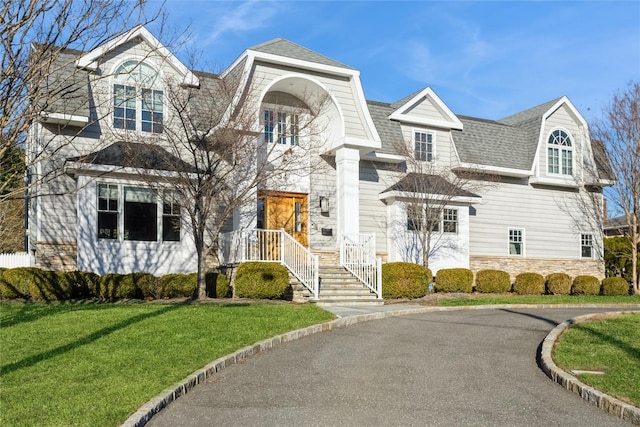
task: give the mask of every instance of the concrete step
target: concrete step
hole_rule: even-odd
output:
[[[351,299],[335,300],[321,300],[315,301],[309,301],[319,306],[379,306],[384,305],[384,301],[379,299],[371,300],[355,300]]]

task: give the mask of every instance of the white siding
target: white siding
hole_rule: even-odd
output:
[[[574,117],[567,106],[563,105],[548,118],[544,122],[539,153],[540,165],[540,176],[558,177],[558,174],[550,174],[548,171],[548,150],[549,146],[548,141],[550,135],[554,130],[559,129],[563,130],[569,134],[571,138],[573,150],[573,175],[580,183],[582,180],[582,162],[584,147],[588,142],[585,137],[584,132],[579,123]]]
[[[379,199],[379,194],[398,181],[399,173],[396,165],[381,164],[365,161],[360,161],[360,233],[376,233],[376,249],[379,254],[387,254],[387,225],[388,219],[387,207],[385,203]]]

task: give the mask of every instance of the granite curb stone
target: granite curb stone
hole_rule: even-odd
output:
[[[621,311],[616,312],[588,314],[570,319],[562,323],[553,329],[546,337],[541,347],[539,356],[541,368],[545,374],[555,382],[594,405],[606,412],[630,422],[636,425],[640,425],[640,408],[622,401],[583,383],[579,379],[567,372],[559,368],[554,362],[551,355],[554,346],[559,337],[573,325],[596,319],[615,317],[629,312]]]
[[[340,317],[334,320],[311,326],[279,335],[240,349],[235,352],[217,359],[162,392],[143,405],[124,422],[120,427],[142,427],[156,414],[197,385],[206,382],[218,372],[229,366],[236,364],[253,355],[270,349],[280,344],[291,341],[313,334],[345,327],[362,322],[400,316],[433,312],[472,310],[528,308],[538,309],[549,308],[601,308],[640,309],[640,304],[499,304],[497,305],[458,306],[451,307],[417,306],[413,308],[404,308],[387,311],[375,311],[371,313]],[[563,385],[569,383],[571,378],[579,382],[576,378],[567,374],[555,366],[549,355],[547,361],[544,351],[546,341],[560,326],[572,324],[569,320],[556,328],[546,337],[541,357],[542,365],[554,366],[555,378],[550,375],[551,367],[544,371],[553,380],[557,382],[556,378],[565,378]],[[600,407],[623,408],[618,411],[624,419],[637,420],[636,424],[640,424],[640,409],[619,401],[622,406],[609,403]],[[593,393],[591,387],[589,392],[602,401],[601,392]],[[556,332],[555,337],[559,336],[560,332]]]

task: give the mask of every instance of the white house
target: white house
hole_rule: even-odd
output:
[[[37,185],[31,195],[29,214],[29,245],[40,267],[90,270],[98,273],[144,271],[156,274],[196,271],[195,250],[184,211],[170,186],[150,187],[139,171],[168,175],[180,165],[190,167],[188,158],[168,155],[163,144],[172,115],[165,88],[168,80],[195,91],[233,80],[235,100],[252,98],[258,129],[249,143],[294,150],[310,136],[297,132],[298,118],[291,106],[304,105],[310,98],[327,100],[317,118],[322,130],[309,171],[267,181],[253,191],[254,197],[229,224],[229,231],[243,231],[246,238],[255,229],[280,229],[303,247],[312,282],[319,266],[354,263],[366,265],[350,268],[365,281],[375,282],[377,256],[384,262],[421,260],[421,247],[415,245],[418,228],[409,207],[418,200],[445,199],[432,230],[438,242],[428,260],[433,273],[448,267],[499,268],[514,274],[525,271],[603,275],[601,213],[585,209],[589,201],[602,204],[601,188],[612,183],[600,146],[591,142],[587,123],[568,98],[564,96],[497,121],[456,115],[429,86],[392,104],[366,100],[359,71],[286,40],[277,39],[246,49],[220,76],[190,70],[141,25],[90,52],[65,51],[60,60],[65,63],[52,73],[52,83],[72,78],[78,89],[44,106],[41,120],[31,125],[29,153],[51,152],[30,173]],[[246,260],[249,242],[222,238],[222,261],[232,261],[232,242]],[[465,187],[445,177],[465,176]],[[426,195],[424,189],[437,187],[442,189]]]

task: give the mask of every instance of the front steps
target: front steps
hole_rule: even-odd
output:
[[[312,300],[310,292],[293,277],[292,286],[294,290],[294,301],[299,302],[313,302],[320,306],[341,305],[363,305],[372,306],[383,305],[383,300],[377,298],[375,294],[344,268],[339,266],[328,266],[324,267],[320,267],[319,276],[320,281],[319,294],[319,299],[316,301]]]

